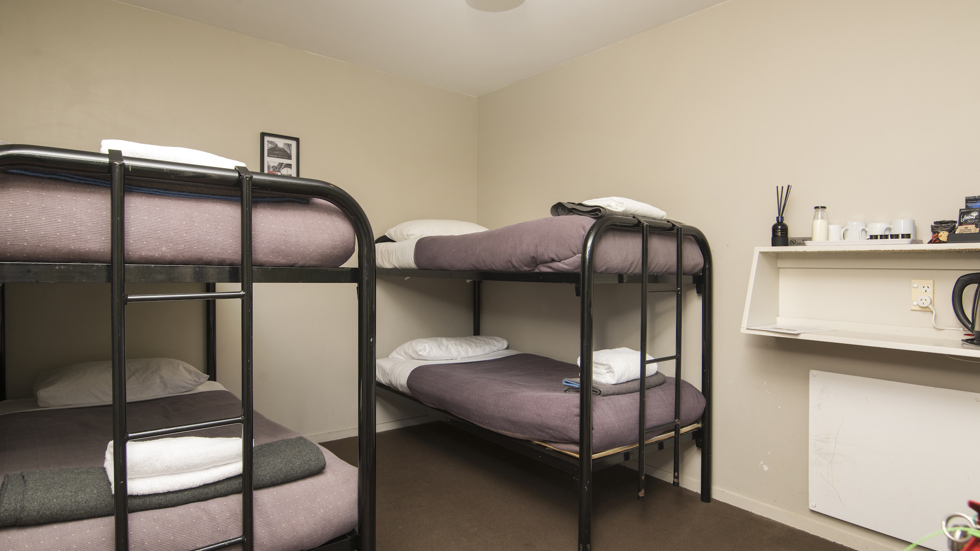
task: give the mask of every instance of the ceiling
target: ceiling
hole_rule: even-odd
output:
[[[482,95],[658,26],[720,3],[725,0],[528,0],[512,10],[496,12],[479,11],[461,0],[121,0],[126,3],[285,45],[294,48],[474,96]],[[476,5],[494,0],[469,0]],[[513,5],[514,0],[496,0]]]

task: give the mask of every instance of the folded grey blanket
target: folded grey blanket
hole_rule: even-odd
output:
[[[593,382],[593,394],[609,396],[622,394],[637,393],[640,389],[640,380],[635,380],[617,384],[608,384]],[[646,378],[646,389],[653,388],[661,385],[666,382],[666,376],[659,372],[652,374]],[[562,383],[566,386],[565,392],[580,392],[580,378],[565,378]]]
[[[592,218],[600,218],[610,213],[610,211],[604,207],[571,202],[558,202],[551,207],[550,211],[552,216],[580,215]],[[623,215],[628,217],[629,215]]]
[[[114,515],[114,500],[106,472],[101,466],[30,471],[5,476],[0,487],[0,527],[36,525]],[[253,452],[253,489],[260,489],[308,477],[323,471],[326,466],[324,457],[316,444],[302,437],[297,437],[255,446]],[[220,481],[180,491],[128,497],[130,512],[171,507],[215,498],[242,492],[241,475]]]

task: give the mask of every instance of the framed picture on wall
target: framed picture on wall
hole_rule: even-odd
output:
[[[260,158],[263,172],[273,174],[299,177],[299,138],[267,133],[260,133],[261,147]]]

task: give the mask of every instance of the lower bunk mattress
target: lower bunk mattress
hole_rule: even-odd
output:
[[[295,551],[311,549],[353,530],[357,522],[357,470],[317,445],[326,462],[326,469],[313,476],[256,490],[253,497],[255,549],[270,551]],[[111,405],[94,407],[59,409],[41,409],[0,415],[0,476],[35,470],[103,466],[107,443],[112,439]],[[130,513],[130,548],[164,551],[196,548],[239,536],[241,532],[241,494],[231,495],[172,507]],[[59,523],[0,528],[0,549],[74,549],[86,551],[111,551],[114,546],[114,517],[105,516]],[[215,390],[128,404],[130,432],[241,415],[241,402],[227,390]],[[254,417],[254,438],[256,446],[297,437],[295,433],[257,413]],[[232,437],[241,435],[240,426],[232,425],[187,434],[193,436]]]
[[[578,272],[581,268],[583,241],[595,220],[584,216],[558,216],[519,223],[496,229],[461,235],[430,236],[391,243],[376,244],[378,266],[384,268],[462,271],[519,272]],[[600,236],[595,253],[595,273],[636,274],[642,269],[640,232],[611,228]],[[677,267],[675,234],[651,232],[649,239],[649,274],[675,274]],[[686,237],[682,249],[684,274],[691,275],[700,272],[703,266],[703,255],[692,237]]]
[[[482,427],[511,437],[539,442],[566,452],[577,453],[579,440],[579,393],[565,391],[562,379],[578,377],[581,371],[576,365],[532,354],[514,353],[479,361],[451,362],[432,362],[386,358],[378,360],[379,381],[413,397],[424,405],[442,410]],[[639,392],[627,394],[593,396],[593,453],[597,455],[607,451],[637,445]],[[664,384],[646,390],[646,438],[651,439],[672,429],[676,379],[668,376]],[[681,425],[687,426],[698,422],[705,408],[705,397],[691,384],[681,380]]]
[[[31,171],[0,172],[0,262],[108,263],[110,259],[110,195],[107,181],[85,176]],[[229,189],[196,187],[195,194],[174,190],[161,192],[155,188],[141,187],[137,183],[131,187],[128,183],[125,198],[125,260],[130,263],[151,264],[235,265],[241,264],[240,199],[229,193]],[[253,202],[253,263],[258,266],[339,267],[352,256],[355,246],[354,230],[344,213],[329,202],[314,198],[256,197]]]

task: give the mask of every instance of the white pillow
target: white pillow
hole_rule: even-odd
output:
[[[507,341],[501,337],[483,336],[471,336],[451,338],[437,337],[412,340],[398,347],[390,354],[390,358],[409,360],[458,360],[487,354],[506,349],[508,345]]]
[[[459,235],[474,233],[488,230],[488,228],[469,222],[454,220],[440,220],[429,219],[425,220],[414,220],[401,223],[390,229],[385,233],[387,237],[397,242],[412,239],[430,236]]]
[[[96,361],[75,364],[46,371],[39,375],[34,386],[34,391],[39,407],[50,407],[107,404],[112,403],[111,361]],[[179,360],[167,358],[146,358],[127,360],[127,401],[140,401],[182,393],[192,390],[208,380],[208,375]]]

